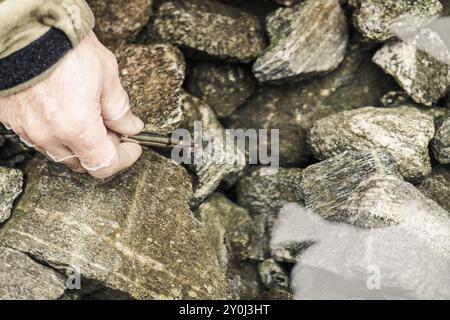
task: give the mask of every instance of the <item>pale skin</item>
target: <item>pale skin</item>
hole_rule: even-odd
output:
[[[144,123],[132,114],[130,107],[129,98],[120,81],[117,62],[113,54],[100,43],[92,31],[78,46],[70,51],[50,75],[32,87],[13,95],[0,98],[0,122],[11,129],[30,145],[54,161],[63,163],[75,172],[86,173],[100,179],[110,177],[132,165],[142,154],[141,146],[133,143],[121,142],[119,137],[123,135],[136,135],[144,129]]]

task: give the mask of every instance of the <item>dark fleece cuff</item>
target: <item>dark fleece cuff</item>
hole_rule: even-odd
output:
[[[38,76],[56,64],[72,47],[71,43],[65,33],[55,28],[52,28],[40,38],[30,44],[26,47],[0,60],[0,90],[8,90],[28,81]]]

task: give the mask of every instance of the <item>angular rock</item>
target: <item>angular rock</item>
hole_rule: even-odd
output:
[[[223,195],[218,193],[214,193],[204,202],[200,205],[196,211],[196,215],[205,226],[208,233],[208,237],[212,247],[214,249],[220,265],[225,272],[230,261],[235,260],[245,260],[247,257],[247,248],[249,240],[249,233],[251,218],[248,213],[244,208],[238,206],[229,200]]]
[[[185,170],[171,161],[151,151],[146,151],[141,159],[129,170],[107,181],[100,181],[85,175],[74,174],[60,165],[36,159],[27,168],[27,184],[24,194],[13,215],[0,231],[0,244],[22,252],[61,271],[70,267],[80,272],[84,283],[92,283],[107,289],[111,294],[141,299],[203,299],[226,298],[229,292],[225,278],[218,265],[214,253],[210,247],[204,230],[189,210],[188,202],[191,196],[191,181]]]
[[[433,154],[437,160],[441,163],[446,164],[450,163],[450,118],[447,118],[440,127],[437,131],[435,136],[432,141],[432,148]]]
[[[265,47],[264,33],[260,22],[256,17],[237,8],[212,0],[207,1],[199,0],[170,0],[161,2],[155,12],[153,22],[149,26],[150,37],[161,39],[194,52],[193,56],[198,55],[218,59],[245,62],[249,62],[259,56],[263,51]]]
[[[258,267],[259,271],[260,278],[262,282],[266,287],[267,289],[271,290],[276,289],[289,290],[289,276],[276,261],[272,259],[268,259],[260,263]]]
[[[381,228],[398,224],[405,220],[406,211],[404,206],[413,206],[442,218],[449,214],[435,202],[425,196],[411,184],[403,181],[396,171],[396,164],[387,152],[380,150],[375,151],[353,152],[346,152],[305,169],[303,177],[303,189],[306,207],[310,213],[331,221],[344,222],[365,229]]]
[[[189,92],[201,99],[211,107],[219,118],[225,118],[232,114],[236,109],[245,103],[256,90],[256,84],[253,78],[240,66],[236,64],[231,64],[208,62],[199,62],[191,66],[187,79],[186,85]]]
[[[99,0],[87,0],[95,16],[96,20],[94,31],[101,42],[109,48],[115,48],[127,42],[132,41],[148,22],[151,12],[152,0],[135,0],[127,1],[111,0],[107,1]]]
[[[259,262],[263,261],[270,256],[270,228],[273,223],[273,217],[265,214],[260,214],[254,218],[251,224],[250,235],[250,240],[248,248],[248,258],[250,261]]]
[[[183,56],[179,50],[169,45],[163,44],[157,44],[148,46],[140,45],[125,45],[116,50],[115,53],[118,59],[120,74],[124,86],[130,96],[133,112],[146,123],[145,131],[161,133],[169,133],[179,126],[183,119],[181,104],[180,90],[185,77],[185,64]]]
[[[262,214],[277,216],[279,211],[284,204],[288,202],[300,202],[304,199],[301,193],[302,169],[292,168],[279,168],[278,170],[268,167],[251,167],[239,181],[237,187],[237,195],[239,204],[248,209],[250,213],[254,216]]]
[[[292,8],[281,8],[267,18],[266,24],[271,41],[271,45],[263,55],[257,59],[253,67],[253,71],[257,79],[262,82],[268,81],[283,82],[294,82],[309,76],[325,74],[337,68],[344,58],[348,41],[348,31],[346,19],[338,0],[325,0],[321,1],[311,0],[306,1]]]
[[[233,128],[280,129],[279,153],[281,166],[298,166],[307,164],[311,156],[306,143],[306,132],[315,120],[339,111],[370,105],[376,106],[383,95],[397,86],[395,82],[381,71],[371,60],[373,55],[372,51],[357,44],[352,44],[344,61],[340,67],[329,75],[309,82],[277,87],[264,86],[243,106],[234,113],[227,122],[227,128]]]
[[[372,60],[378,65],[388,74],[394,77],[399,84],[411,97],[416,102],[427,106],[431,106],[441,98],[445,96],[450,86],[450,66],[447,61],[450,61],[450,53],[435,32],[425,29],[415,39],[408,42],[393,40],[385,44],[376,54]],[[418,42],[423,43],[427,43],[430,48],[437,47],[432,51],[442,56],[440,59],[425,52],[418,49]]]
[[[4,247],[0,247],[0,300],[54,300],[62,297],[66,288],[66,281],[61,275],[50,268],[39,264],[23,253]]]
[[[0,167],[0,224],[2,223],[10,217],[13,206],[13,204],[16,199],[22,192],[23,176],[22,172],[18,170],[2,167]]]
[[[184,121],[181,127],[190,131],[191,135],[195,138],[194,128],[196,120],[201,126],[203,137],[202,150],[197,150],[197,156],[201,156],[195,164],[195,157],[196,149],[194,149],[194,157],[191,158],[191,168],[196,173],[197,179],[194,188],[194,194],[190,204],[194,207],[197,206],[218,187],[221,181],[230,177],[238,176],[242,173],[246,166],[245,154],[239,150],[233,150],[225,144],[225,130],[217,119],[214,113],[209,106],[199,99],[183,91],[182,97],[183,103]]]
[[[365,107],[354,110],[341,112],[316,121],[310,131],[308,141],[313,152],[318,159],[323,160],[337,155],[348,150],[364,150],[378,148],[384,149],[390,153],[398,164],[401,175],[409,181],[420,181],[431,173],[431,166],[428,151],[428,145],[433,136],[435,131],[433,118],[413,108],[408,107],[388,108],[381,108]]]
[[[417,25],[418,21],[423,21],[425,18],[434,16],[440,13],[443,8],[441,3],[437,0],[418,0],[414,1],[404,0],[359,0],[353,18],[355,26],[366,38],[377,41],[384,42],[395,35],[394,30],[400,26],[407,27],[414,29]],[[411,19],[417,23],[404,26],[406,21],[403,19]]]
[[[438,128],[446,118],[450,116],[450,108],[439,106],[427,107],[412,101],[410,97],[403,91],[392,91],[389,92],[381,98],[381,103],[383,107],[389,108],[393,108],[405,106],[415,108],[425,114],[433,117],[436,125]]]
[[[435,201],[444,209],[450,214],[450,168],[447,166],[440,165],[434,168],[430,176],[421,183],[417,188],[424,194]]]

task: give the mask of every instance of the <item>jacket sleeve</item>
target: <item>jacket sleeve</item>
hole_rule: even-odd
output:
[[[60,45],[73,48],[94,28],[94,16],[85,0],[0,0],[0,95],[8,95],[22,90],[32,85],[50,73],[65,52],[57,47]],[[41,61],[34,59],[30,55],[41,58],[45,55],[49,56]],[[17,72],[21,73],[21,69],[25,69],[15,80],[11,80],[11,74],[15,79]],[[62,38],[66,44],[60,44]],[[41,62],[41,66],[35,65]],[[49,50],[48,54],[44,50]]]

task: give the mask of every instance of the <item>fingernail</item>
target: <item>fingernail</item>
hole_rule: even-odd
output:
[[[133,125],[136,130],[137,131],[141,132],[144,129],[145,125],[143,121],[137,117],[135,116],[133,116]]]

